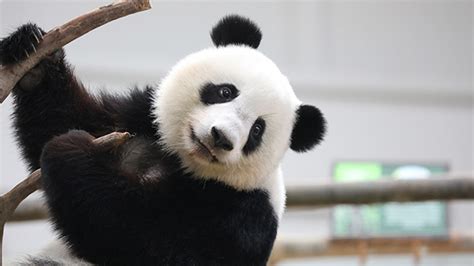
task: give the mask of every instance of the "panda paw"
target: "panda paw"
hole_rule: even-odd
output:
[[[21,26],[13,33],[9,36],[5,38],[0,41],[0,64],[7,65],[16,63],[23,60],[27,58],[32,54],[36,52],[36,48],[42,40],[43,36],[46,32],[44,31],[34,23],[28,23]]]
[[[81,130],[71,130],[64,134],[55,137],[45,144],[43,151],[42,157],[47,158],[56,158],[54,159],[62,158],[66,158],[69,156],[74,156],[83,153],[87,153],[91,151],[93,147],[92,141],[95,138],[85,131]]]

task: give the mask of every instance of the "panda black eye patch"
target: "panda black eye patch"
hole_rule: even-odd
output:
[[[222,84],[207,83],[207,84],[203,86],[200,92],[200,96],[201,102],[207,105],[223,103],[230,102],[239,95],[239,91],[234,85],[226,83]]]
[[[249,132],[249,135],[247,141],[242,150],[245,155],[248,155],[254,151],[258,148],[262,141],[263,133],[264,135],[266,125],[265,120],[259,117],[256,120],[252,126]]]

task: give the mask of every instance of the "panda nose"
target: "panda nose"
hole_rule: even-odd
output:
[[[230,151],[233,149],[233,145],[231,141],[227,138],[223,132],[215,127],[213,127],[211,128],[211,132],[213,139],[214,143],[214,147],[224,149],[222,150]]]

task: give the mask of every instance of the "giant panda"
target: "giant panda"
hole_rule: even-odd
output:
[[[285,205],[285,191],[280,163],[288,148],[298,152],[308,151],[321,141],[325,132],[325,120],[319,109],[298,100],[288,80],[271,60],[257,50],[262,36],[259,27],[249,19],[236,15],[229,15],[220,20],[210,32],[215,46],[189,55],[176,64],[157,87],[135,88],[125,95],[90,95],[74,75],[62,49],[50,55],[23,77],[14,90],[14,126],[19,144],[31,170],[41,167],[44,194],[54,227],[70,253],[84,262],[102,265],[265,265],[269,257]],[[10,65],[32,54],[45,32],[33,23],[24,25],[0,42],[0,63]],[[91,142],[94,138],[114,131],[127,131],[135,136],[119,147],[97,147]],[[58,265],[47,257],[30,259],[30,263]]]

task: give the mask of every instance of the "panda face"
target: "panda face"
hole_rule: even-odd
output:
[[[255,187],[278,166],[280,160],[289,146],[292,129],[296,115],[295,111],[300,103],[294,94],[289,82],[272,61],[256,50],[245,46],[226,46],[207,49],[188,56],[179,62],[162,82],[155,98],[155,113],[160,130],[161,141],[168,150],[178,154],[185,168],[199,176],[217,178],[240,188]]]
[[[159,129],[160,143],[170,152],[179,156],[184,169],[199,178],[207,178],[216,179],[238,189],[249,189],[262,188],[269,177],[275,176],[284,153],[290,147],[296,151],[308,151],[321,140],[325,130],[325,121],[318,109],[312,106],[302,105],[295,95],[287,79],[272,61],[255,49],[260,44],[261,34],[257,26],[247,19],[237,16],[229,16],[222,19],[212,31],[211,36],[217,47],[206,49],[190,55],[179,61],[162,81],[156,93],[153,105],[153,114]]]

